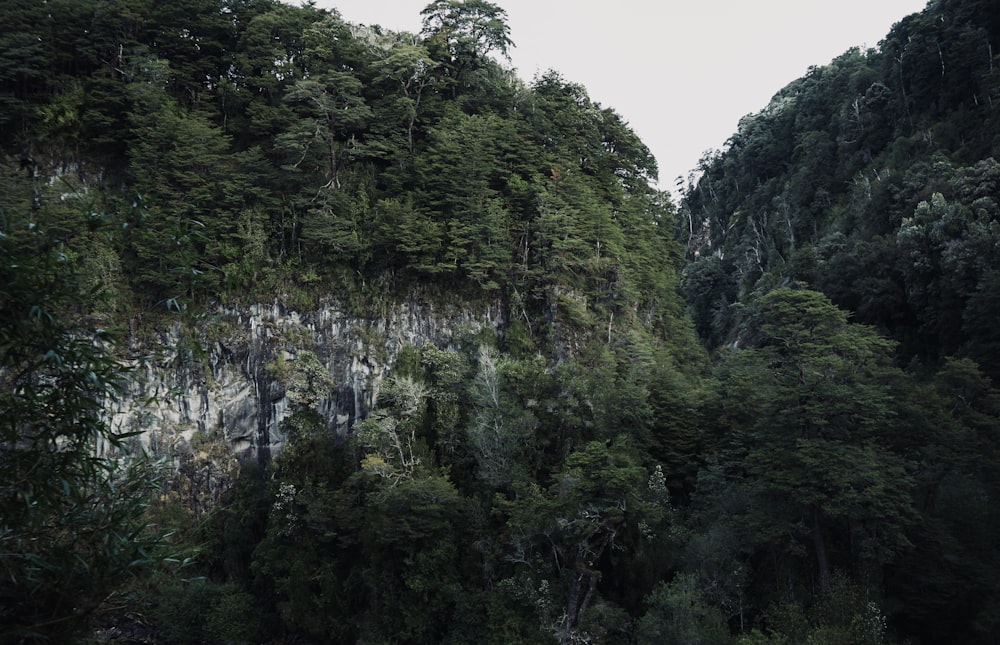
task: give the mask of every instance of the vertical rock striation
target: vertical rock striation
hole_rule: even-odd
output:
[[[113,423],[123,431],[137,431],[144,448],[154,455],[172,457],[193,451],[207,436],[222,440],[237,459],[267,462],[286,442],[280,424],[293,410],[286,392],[301,352],[312,352],[330,376],[334,387],[313,406],[328,421],[329,431],[344,435],[376,405],[380,384],[404,346],[430,343],[444,350],[453,346],[456,330],[499,329],[503,321],[500,306],[491,306],[478,313],[408,300],[387,307],[383,316],[362,317],[348,312],[330,300],[309,311],[288,310],[282,303],[258,304],[245,308],[221,308],[206,314],[196,324],[178,325],[158,333],[155,341],[142,343],[146,355],[131,360],[132,371],[120,399],[109,410]]]

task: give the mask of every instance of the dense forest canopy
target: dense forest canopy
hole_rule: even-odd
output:
[[[960,355],[974,359],[995,379],[1000,373],[991,308],[997,268],[997,157],[1000,147],[996,106],[1000,100],[1000,73],[995,58],[1000,27],[1000,8],[989,2],[943,0],[897,23],[876,50],[852,50],[781,89],[763,112],[745,117],[723,152],[702,159],[700,179],[687,188],[683,209],[689,259],[683,282],[700,334],[714,344],[737,337],[749,303],[782,281],[803,281],[827,294],[837,304],[902,343],[900,359],[934,363],[945,356]]]
[[[998,339],[1000,10],[988,0],[940,0],[898,23],[876,50],[853,50],[782,89],[764,111],[745,118],[722,152],[706,157],[678,207],[654,187],[656,162],[622,117],[552,70],[525,83],[501,62],[513,43],[502,7],[480,0],[437,0],[425,7],[420,35],[354,25],[336,12],[266,0],[7,0],[0,32],[0,232],[3,371],[0,594],[0,638],[14,642],[64,639],[110,623],[172,642],[615,643],[996,643],[1000,627],[1000,409]],[[333,433],[320,405],[334,385],[308,346],[272,371],[288,385],[287,447],[270,462],[248,462],[211,512],[190,508],[194,484],[184,468],[173,468],[150,507],[144,466],[132,464],[127,486],[112,486],[117,468],[92,457],[94,442],[128,443],[103,423],[93,402],[114,395],[116,375],[103,330],[91,343],[72,343],[113,325],[127,330],[122,354],[146,351],[160,328],[183,326],[195,346],[217,307],[276,301],[306,311],[323,297],[375,320],[392,301],[414,299],[471,307],[488,303],[504,313],[498,329],[456,329],[452,346],[406,346],[396,356],[374,409],[344,434]],[[93,508],[108,509],[123,527],[112,550],[102,549]],[[49,399],[55,375],[79,390],[64,414]],[[195,437],[206,460],[224,454],[223,431]],[[66,438],[79,440],[51,469],[38,468]],[[72,491],[69,517],[57,491]],[[56,594],[58,575],[76,584]],[[75,531],[57,517],[81,518]]]

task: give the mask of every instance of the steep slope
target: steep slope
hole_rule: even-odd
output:
[[[745,117],[724,150],[702,161],[700,179],[686,191],[682,220],[691,263],[685,270],[682,287],[692,306],[699,331],[711,346],[740,337],[759,295],[785,282],[803,281],[823,291],[862,322],[872,324],[903,343],[901,359],[932,361],[955,354],[972,357],[994,377],[1000,376],[995,329],[987,321],[996,316],[997,237],[1000,104],[1000,12],[995,3],[977,0],[942,0],[900,21],[874,51],[852,50],[781,89],[763,112]]]
[[[133,440],[173,466],[151,516],[152,525],[178,525],[178,550],[200,541],[199,584],[171,574],[153,582],[148,598],[164,640],[175,642],[266,640],[457,642],[566,640],[624,634],[670,557],[643,549],[668,541],[669,494],[692,487],[704,433],[695,421],[661,413],[696,408],[707,366],[676,289],[683,253],[673,234],[674,205],[651,185],[657,165],[620,115],[591,101],[584,88],[550,71],[527,86],[492,58],[510,45],[502,9],[489,3],[441,1],[428,5],[421,36],[353,26],[334,13],[267,0],[189,0],[177,3],[60,1],[15,3],[0,30],[2,230],[0,252],[41,234],[49,250],[82,274],[77,305],[63,314],[122,329],[121,361],[134,369],[108,411],[119,430],[141,431]],[[33,303],[3,301],[14,316],[31,314]]]
[[[55,234],[119,292],[122,306],[176,311],[215,300],[310,299],[334,288],[360,306],[384,294],[420,287],[476,299],[500,298],[516,318],[536,327],[554,311],[586,300],[593,315],[605,319],[640,310],[655,317],[677,304],[672,286],[680,255],[671,235],[671,204],[648,185],[657,169],[648,150],[614,111],[591,102],[584,89],[550,72],[527,87],[490,57],[508,45],[506,26],[489,3],[437,3],[426,14],[425,38],[352,26],[333,13],[271,1],[194,0],[167,8],[138,0],[115,4],[96,2],[22,3],[5,26],[0,94],[3,98],[4,207],[11,230],[27,219]]]
[[[122,3],[68,2],[18,4],[4,27],[0,95],[4,99],[2,148],[4,233],[13,245],[29,230],[43,230],[104,294],[100,313],[132,335],[130,361],[166,342],[167,356],[188,345],[205,356],[217,350],[206,327],[225,328],[224,310],[245,321],[275,306],[310,319],[328,306],[361,326],[391,325],[399,308],[492,311],[498,343],[504,351],[541,353],[557,363],[570,360],[591,342],[643,335],[659,347],[674,345],[679,363],[697,362],[676,284],[682,254],[672,232],[673,205],[649,185],[657,170],[650,153],[616,112],[591,102],[584,89],[550,71],[528,87],[490,57],[510,46],[502,10],[488,3],[434,3],[426,10],[422,37],[351,25],[334,13],[267,0],[248,2],[194,0],[168,8],[136,0]],[[279,353],[268,345],[241,378],[242,384]],[[341,415],[361,417],[352,403],[326,405]],[[254,418],[271,417],[262,399]],[[211,381],[191,373],[183,382]]]
[[[998,569],[996,519],[1000,417],[995,382],[1000,376],[1000,290],[1000,6],[989,0],[939,0],[897,23],[876,50],[852,50],[781,89],[762,112],[745,117],[723,150],[705,158],[681,205],[678,230],[688,249],[680,284],[702,342],[717,356],[724,400],[731,406],[716,418],[733,443],[710,458],[693,495],[709,501],[694,516],[695,545],[722,535],[742,536],[695,568],[705,577],[722,576],[727,601],[743,610],[741,590],[757,583],[758,595],[803,571],[832,590],[840,584],[826,575],[839,567],[869,593],[873,586],[862,542],[878,532],[883,556],[875,556],[884,607],[894,606],[889,632],[922,643],[996,643],[997,619],[993,582]],[[784,552],[773,568],[758,561],[749,576],[724,574],[748,549],[760,559]],[[798,629],[778,611],[761,622],[786,635]],[[855,322],[830,335],[835,310],[823,312],[830,301]],[[812,567],[792,566],[792,549],[813,559]],[[896,342],[875,352],[874,330]],[[854,592],[841,587],[812,611]],[[785,513],[787,533],[765,535]],[[889,492],[912,487],[910,505]],[[891,532],[906,536],[892,547]]]
[[[3,592],[19,601],[17,638],[99,617],[113,633],[169,642],[619,643],[624,642],[959,642],[994,645],[997,624],[1000,395],[971,356],[989,370],[996,296],[995,76],[996,11],[986,2],[940,2],[899,24],[877,52],[851,52],[784,89],[763,113],[745,119],[726,151],[707,160],[680,213],[652,184],[656,163],[623,118],[553,71],[526,85],[496,61],[511,44],[502,8],[481,0],[436,0],[427,6],[420,36],[351,25],[335,13],[268,0],[50,0],[14,2],[0,27],[1,266],[0,375],[22,384],[4,394],[2,461],[25,445],[29,458],[59,456],[60,419],[22,395],[36,385],[61,400],[47,375],[67,369],[99,434],[165,458],[164,480],[153,499],[145,475],[126,502],[139,528],[102,543],[111,523],[52,524],[63,503],[101,517],[101,496],[66,499],[59,473],[5,483],[4,506],[31,516],[24,491],[51,491],[48,511],[0,536],[26,557],[3,560]],[[83,346],[113,350],[107,395],[90,395],[102,379],[31,337],[65,317],[65,335]],[[87,610],[30,590],[45,555],[36,531],[72,564]],[[140,549],[143,526],[174,531],[159,573],[108,599]],[[87,552],[111,548],[126,562],[105,585],[89,584]],[[71,456],[100,467],[114,493],[113,461],[89,444]],[[27,446],[22,428],[53,431],[50,444]],[[41,282],[25,278],[35,260],[48,267]]]

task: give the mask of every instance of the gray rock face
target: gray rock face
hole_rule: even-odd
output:
[[[496,305],[478,313],[410,301],[391,306],[379,317],[361,317],[347,313],[334,302],[323,302],[311,311],[289,310],[280,303],[254,305],[248,308],[221,308],[204,316],[198,324],[184,328],[179,325],[159,333],[156,341],[143,343],[149,355],[132,360],[132,371],[122,397],[108,410],[113,424],[124,431],[139,431],[142,446],[156,457],[190,453],[200,437],[222,437],[237,459],[267,462],[286,443],[280,425],[294,407],[287,388],[309,352],[328,373],[332,387],[311,404],[327,420],[331,432],[347,434],[355,421],[366,417],[378,401],[379,386],[404,346],[430,343],[445,350],[453,345],[456,330],[476,331],[485,327],[495,330],[502,324],[500,309]]]

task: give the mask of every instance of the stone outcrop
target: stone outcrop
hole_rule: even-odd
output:
[[[124,394],[110,409],[112,422],[123,431],[139,431],[138,439],[152,455],[171,457],[196,452],[209,436],[222,441],[237,459],[266,462],[285,445],[281,423],[294,408],[289,396],[289,384],[307,356],[314,366],[316,357],[329,376],[332,387],[311,404],[327,421],[331,432],[346,435],[356,420],[363,419],[377,403],[379,387],[403,346],[430,343],[444,350],[454,345],[457,330],[498,329],[502,321],[499,307],[492,306],[478,313],[412,301],[387,306],[384,315],[368,317],[353,315],[333,302],[322,302],[310,311],[292,310],[279,303],[238,308],[220,308],[203,316],[200,321],[156,333],[156,340],[133,344],[134,353],[146,356],[134,359]]]

